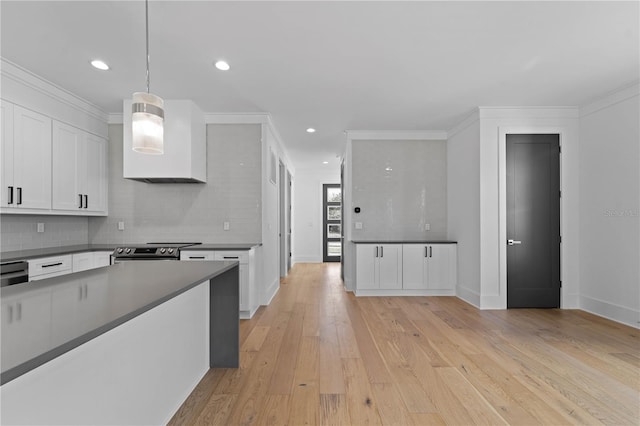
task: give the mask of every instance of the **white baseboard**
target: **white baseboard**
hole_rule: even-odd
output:
[[[458,285],[456,288],[456,296],[461,299],[470,304],[480,309],[480,294],[472,290],[462,286]]]
[[[592,298],[585,296],[580,296],[580,309],[585,311],[635,328],[640,328],[640,311],[625,307],[601,300]]]
[[[428,290],[426,289],[422,290],[418,289],[414,290],[396,289],[356,289],[354,293],[357,296],[455,296],[455,290]]]
[[[266,289],[265,290],[264,295],[264,299],[262,305],[264,306],[268,306],[277,293],[279,289],[279,278],[278,278],[272,282],[270,286]]]

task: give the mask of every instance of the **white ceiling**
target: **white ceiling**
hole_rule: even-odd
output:
[[[578,105],[639,79],[639,2],[386,2],[152,1],[149,6],[151,71],[151,91],[166,99],[192,99],[206,112],[270,112],[295,167],[321,167],[324,160],[335,166],[346,142],[343,130],[448,130],[478,106],[555,106]],[[1,1],[1,56],[92,102],[111,114],[121,112],[123,99],[145,89],[144,1],[9,1]],[[97,57],[106,61],[112,69],[102,73],[89,66],[89,60]],[[211,64],[221,57],[231,64],[231,71],[219,72]],[[317,127],[316,134],[306,134],[306,127]]]

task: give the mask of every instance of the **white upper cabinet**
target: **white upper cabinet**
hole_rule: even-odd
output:
[[[43,115],[3,101],[2,106],[2,138],[1,142],[2,162],[2,207],[12,209],[24,209],[49,210],[51,206],[51,119]]]
[[[66,211],[72,214],[84,215],[106,213],[107,207],[106,140],[84,131],[62,123],[53,121],[53,165],[52,182],[53,192],[52,209]]]

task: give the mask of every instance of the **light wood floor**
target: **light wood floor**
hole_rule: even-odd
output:
[[[531,310],[481,311],[454,297],[402,297],[356,298],[343,290],[338,264],[296,264],[270,305],[260,309],[252,320],[241,321],[241,369],[211,369],[173,418],[170,424],[262,425],[279,424],[385,425],[474,424],[554,425],[577,424],[639,425],[640,421],[640,331],[576,310]]]

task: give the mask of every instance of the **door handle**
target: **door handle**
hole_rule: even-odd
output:
[[[522,242],[518,240],[509,239],[508,241],[508,245],[512,246],[513,245],[520,245]]]
[[[18,196],[17,204],[20,205],[22,204],[22,189],[23,188],[19,187],[17,189],[17,198]]]
[[[78,194],[79,196],[79,208],[83,208],[83,199],[82,194]]]
[[[432,246],[430,246],[429,249],[429,257],[432,258]]]
[[[375,256],[376,258],[380,255],[378,253],[379,248],[377,245],[375,248]]]
[[[88,207],[88,196],[86,193],[84,196],[85,203],[83,204],[85,204],[84,207],[86,210]]]
[[[8,189],[8,204],[13,204],[13,194],[14,188],[13,186],[9,186]]]
[[[383,246],[380,246],[380,257],[383,257]]]

